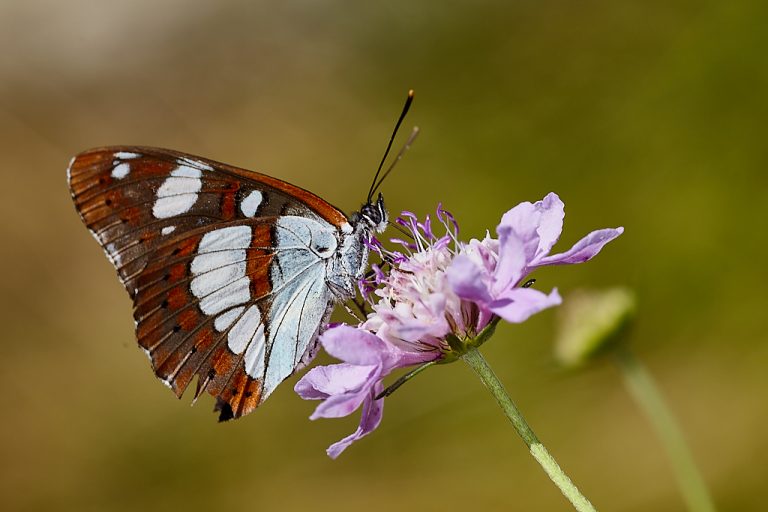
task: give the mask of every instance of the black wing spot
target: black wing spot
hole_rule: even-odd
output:
[[[234,418],[234,414],[232,408],[230,404],[218,397],[214,408],[214,412],[219,412],[219,416],[218,421],[222,422],[230,420]]]

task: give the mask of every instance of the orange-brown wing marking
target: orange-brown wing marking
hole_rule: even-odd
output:
[[[225,331],[218,332],[214,326],[214,316],[202,314],[198,306],[201,301],[190,292],[191,275],[189,269],[202,235],[184,237],[159,249],[139,278],[134,314],[137,325],[137,339],[149,356],[156,374],[180,397],[196,375],[198,382],[195,398],[205,390],[219,400],[223,418],[231,411],[232,417],[238,417],[252,411],[260,402],[261,383],[246,374],[242,363],[245,351],[237,355],[228,347],[227,336],[236,318]],[[246,274],[250,281],[252,301],[267,298],[270,292],[269,267],[274,254],[271,248],[271,223],[255,225],[250,246],[245,252]]]

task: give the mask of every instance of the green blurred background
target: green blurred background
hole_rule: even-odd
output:
[[[157,382],[134,341],[130,302],[109,263],[81,224],[71,204],[65,181],[66,164],[76,152],[99,145],[140,144],[173,148],[271,174],[306,187],[349,212],[359,206],[408,88],[418,92],[407,126],[418,124],[423,133],[384,188],[390,209],[429,213],[440,200],[458,216],[465,236],[479,236],[515,204],[556,190],[567,204],[564,248],[592,229],[624,225],[627,233],[588,265],[541,270],[537,286],[544,289],[630,285],[639,292],[640,310],[634,341],[674,407],[721,510],[766,510],[768,458],[766,267],[768,4],[762,1],[595,1],[357,2],[149,1],[116,2],[4,0],[0,5],[0,227],[2,268],[0,381],[2,388],[0,507],[4,510],[331,510],[335,512],[401,510],[568,510],[568,505],[532,459],[479,381],[461,363],[427,372],[389,398],[381,429],[332,462],[323,453],[327,445],[354,430],[356,419],[307,421],[314,405],[292,393],[293,377],[256,413],[231,424],[217,425],[209,396],[192,409]],[[558,369],[552,354],[556,314],[550,310],[521,326],[503,326],[484,352],[550,450],[600,510],[674,511],[684,509],[664,452],[625,391],[615,367],[604,362],[577,374]]]

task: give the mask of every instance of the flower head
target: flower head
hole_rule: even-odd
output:
[[[500,318],[518,324],[537,312],[560,303],[561,299],[555,288],[549,294],[521,285],[528,274],[540,266],[584,262],[597,254],[604,245],[621,234],[622,228],[601,230],[590,233],[565,253],[549,255],[562,230],[564,206],[553,192],[537,203],[522,203],[505,214],[496,230],[498,237],[459,242],[458,225],[453,216],[439,205],[436,217],[445,232],[442,236],[435,235],[430,216],[422,222],[411,212],[404,212],[396,221],[412,239],[391,239],[400,249],[387,251],[375,238],[369,241],[369,248],[381,256],[383,266],[372,265],[372,276],[359,284],[372,309],[366,320],[356,327],[344,325],[331,328],[321,335],[320,340],[327,352],[343,363],[311,369],[297,384],[295,389],[302,398],[323,400],[310,418],[347,416],[362,405],[362,422],[355,433],[329,447],[328,454],[335,458],[349,445],[374,430],[380,422],[383,409],[382,380],[394,370],[436,361],[449,362],[462,355],[467,345],[479,345]]]

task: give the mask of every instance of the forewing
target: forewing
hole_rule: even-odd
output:
[[[133,300],[139,345],[147,352],[157,375],[180,396],[195,376],[199,376],[196,396],[204,390],[217,397],[222,420],[247,414],[269,395],[276,385],[292,373],[312,344],[333,300],[325,284],[326,247],[347,221],[342,213],[315,195],[274,178],[177,152],[149,148],[121,147],[88,151],[73,159],[68,172],[70,188],[78,211],[117,269],[120,278]]]
[[[98,240],[117,269],[121,280],[132,297],[135,292],[136,278],[147,265],[148,256],[173,235],[237,220],[258,217],[274,217],[291,214],[319,218],[335,226],[343,226],[347,219],[341,212],[314,194],[272,177],[185,154],[164,149],[135,147],[113,147],[87,151],[73,158],[68,170],[69,187],[76,207],[84,222]]]

